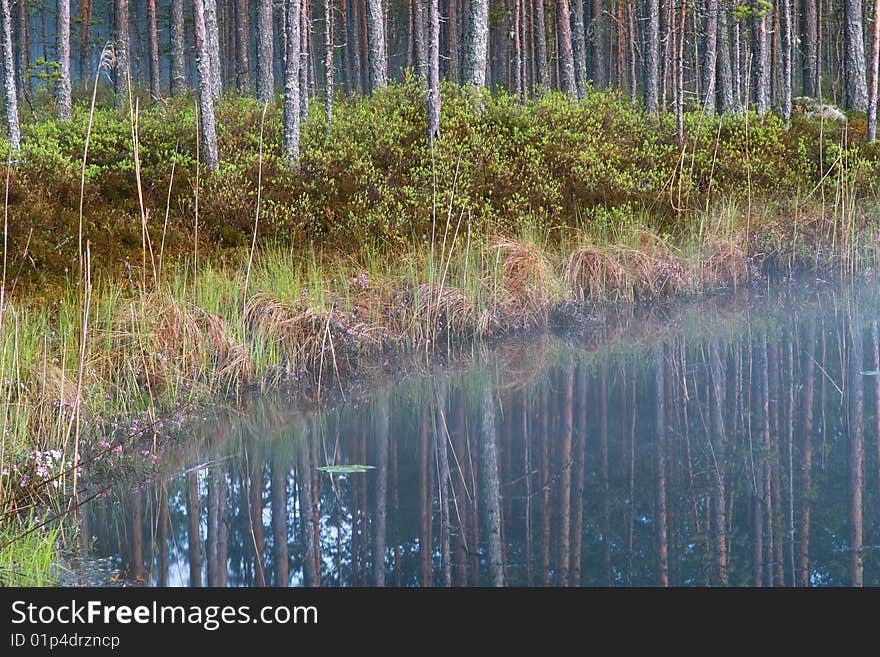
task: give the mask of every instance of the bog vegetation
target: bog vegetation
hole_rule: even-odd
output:
[[[0,559],[25,535],[35,541],[32,578],[43,582],[55,535],[45,531],[19,532],[18,518],[78,492],[81,463],[112,446],[97,439],[110,430],[148,432],[179,408],[253,385],[306,380],[319,386],[341,381],[365,357],[483,337],[566,318],[584,320],[584,308],[617,301],[642,301],[747,283],[768,267],[827,269],[849,275],[876,265],[880,154],[876,134],[880,7],[847,2],[842,12],[816,11],[815,3],[732,6],[709,0],[697,10],[685,2],[615,3],[611,14],[601,2],[520,0],[490,9],[489,0],[410,2],[257,2],[253,26],[247,0],[171,1],[79,3],[77,59],[72,63],[70,2],[57,0],[51,57],[44,2],[40,40],[24,0],[14,22],[8,0],[0,0],[6,138],[0,144],[5,173],[3,279],[0,288],[0,386],[3,398],[0,491]],[[111,26],[94,19],[98,9],[111,9]],[[311,27],[321,10],[323,44]],[[169,9],[169,38],[157,28]],[[24,523],[34,529],[42,520],[32,513]],[[866,57],[865,25],[874,27]],[[130,30],[133,12],[145,29]],[[794,46],[801,24],[804,48]],[[38,40],[44,56],[33,62]]]

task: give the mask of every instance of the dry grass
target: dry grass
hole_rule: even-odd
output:
[[[270,293],[263,292],[255,295],[249,299],[245,307],[244,320],[252,339],[274,342],[280,346],[289,360],[295,363],[307,353],[314,353],[319,343],[320,335],[327,322],[326,313],[309,307],[301,307],[297,304],[283,302]]]
[[[591,245],[577,249],[566,260],[563,267],[563,281],[577,299],[594,301],[607,299],[631,301],[637,298],[652,298],[686,291],[691,287],[687,261],[675,254],[665,240],[644,230],[640,236],[640,247],[613,245],[602,247]]]
[[[497,282],[498,302],[501,318],[519,318],[523,324],[528,325],[546,322],[549,305],[557,300],[560,287],[557,275],[543,249],[532,241],[512,238],[501,238],[493,241],[490,247],[490,257],[497,265],[497,280],[495,271],[491,272],[490,285]]]

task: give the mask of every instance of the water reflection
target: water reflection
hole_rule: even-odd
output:
[[[262,398],[203,422],[183,447],[167,455],[161,479],[130,491],[125,487],[86,508],[83,519],[93,557],[113,556],[127,579],[149,585],[217,586],[732,585],[880,585],[880,357],[876,290],[793,293],[789,290],[729,307],[725,322],[714,324],[704,307],[666,323],[662,330],[640,332],[637,340],[539,336],[474,355],[472,364],[455,372],[415,377],[381,390],[367,403],[350,402],[324,414],[304,416],[284,400]],[[366,472],[331,474],[318,468],[331,464],[372,465]]]

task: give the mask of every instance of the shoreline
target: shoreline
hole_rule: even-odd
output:
[[[447,226],[432,248],[415,245],[395,254],[361,254],[361,258],[314,252],[298,255],[288,250],[264,250],[249,268],[203,260],[195,277],[185,263],[169,269],[159,283],[147,287],[91,281],[79,291],[74,287],[51,307],[7,300],[0,337],[4,345],[4,418],[3,535],[16,528],[16,509],[55,507],[73,483],[73,461],[118,448],[116,443],[99,444],[106,432],[124,427],[150,436],[140,451],[151,457],[157,445],[151,426],[186,409],[283,386],[327,390],[376,366],[420,353],[456,349],[554,327],[600,325],[616,312],[704,298],[722,290],[753,285],[775,275],[791,277],[797,272],[829,273],[845,280],[873,272],[879,250],[873,225],[863,225],[844,251],[836,240],[819,240],[809,248],[791,239],[792,250],[771,252],[753,238],[748,243],[732,223],[724,233],[672,241],[638,226],[620,243],[601,243],[586,228],[565,240],[554,240],[526,222],[518,234],[480,236]],[[780,233],[768,230],[761,237],[783,243]],[[49,478],[54,484],[31,490],[30,484]],[[801,238],[810,233],[801,222]],[[46,454],[59,455],[46,465]],[[135,472],[146,466],[132,461]],[[746,255],[749,246],[760,255]]]

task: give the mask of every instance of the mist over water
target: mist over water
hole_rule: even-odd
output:
[[[371,392],[314,412],[279,394],[253,398],[188,422],[186,440],[165,453],[153,480],[115,486],[110,494],[85,506],[81,518],[86,557],[107,558],[125,581],[169,586],[366,586],[847,585],[880,585],[880,347],[880,289],[873,283],[848,286],[809,281],[637,310],[609,321],[511,339],[377,382]]]

